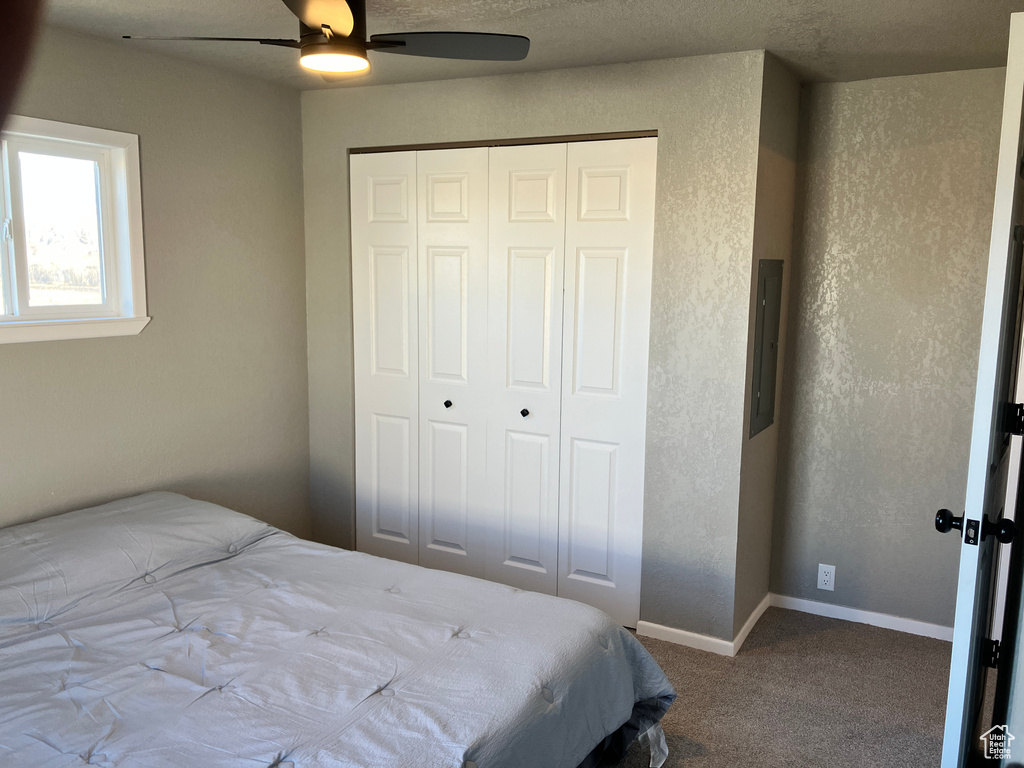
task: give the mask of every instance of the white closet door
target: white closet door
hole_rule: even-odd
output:
[[[420,565],[476,576],[484,576],[484,488],[486,469],[487,379],[487,298],[488,152],[486,148],[418,152],[417,156],[419,241],[420,453]]]
[[[413,563],[418,561],[418,389],[416,159],[414,152],[352,155],[350,166],[354,343],[357,549],[367,553]]]
[[[567,213],[563,339],[559,562],[558,595],[600,607],[625,626],[635,627],[639,617],[649,330],[657,142],[656,138],[569,144],[567,166]]]
[[[492,148],[490,152],[489,364],[490,411],[488,429],[487,507],[488,511],[486,577],[524,589],[555,594],[557,583],[559,442],[561,375],[562,290],[564,261],[566,144]]]

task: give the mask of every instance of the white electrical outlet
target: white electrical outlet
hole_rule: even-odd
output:
[[[819,564],[818,569],[818,575],[817,588],[823,590],[834,591],[835,573],[835,565]]]

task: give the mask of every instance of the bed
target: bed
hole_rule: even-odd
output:
[[[612,765],[638,735],[650,742],[654,766],[664,761],[664,738],[657,723],[676,696],[665,675],[635,638],[601,612],[583,604],[304,541],[248,516],[171,493],[154,493],[0,530],[0,766],[246,766],[304,768],[308,766],[530,768]]]

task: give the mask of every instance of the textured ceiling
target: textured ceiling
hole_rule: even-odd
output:
[[[368,33],[419,31],[487,31],[528,35],[533,43],[529,57],[521,63],[484,63],[429,59],[371,53],[372,73],[347,82],[356,85],[421,81],[767,48],[780,57],[804,80],[841,81],[926,72],[1005,65],[1010,12],[1024,11],[1024,0],[368,0]],[[295,37],[298,25],[280,0],[49,0],[49,24],[107,38],[125,35],[182,35]],[[123,42],[119,44],[144,47],[303,89],[336,87],[300,70],[294,50],[238,43]]]

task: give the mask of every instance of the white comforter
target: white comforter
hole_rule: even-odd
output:
[[[0,766],[279,766],[283,768],[318,766],[574,768],[604,739],[632,719],[632,732],[654,725],[675,697],[667,679],[640,643],[600,611],[578,603],[306,542],[241,514],[172,494],[151,494],[0,531]]]

